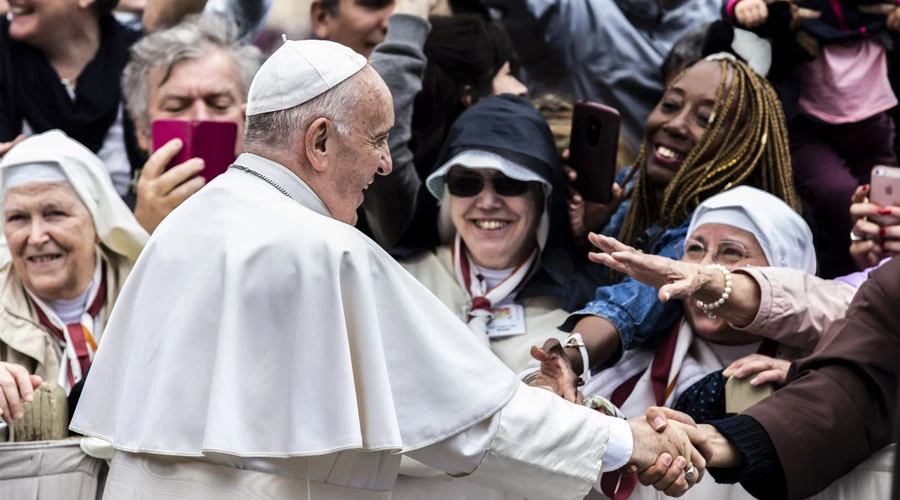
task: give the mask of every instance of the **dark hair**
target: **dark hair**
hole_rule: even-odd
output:
[[[668,80],[675,76],[688,66],[698,61],[704,57],[704,48],[711,23],[702,23],[692,28],[676,41],[662,63],[661,69],[663,82],[668,82]]]
[[[117,6],[120,0],[94,0],[96,1],[92,4],[92,8],[97,15],[100,16],[111,13]]]
[[[313,0],[318,2],[327,13],[332,17],[337,17],[339,10],[339,6],[340,0]]]
[[[474,14],[465,14],[449,17],[431,17],[432,30],[424,46],[424,52],[428,60],[424,73],[421,92],[415,97],[412,124],[411,148],[414,152],[414,162],[420,175],[423,179],[434,169],[436,160],[450,126],[466,108],[463,102],[464,96],[470,95],[473,102],[492,93],[492,80],[504,64],[512,60],[512,49],[510,41],[499,27]]]

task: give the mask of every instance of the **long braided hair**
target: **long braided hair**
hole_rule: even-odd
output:
[[[653,194],[647,178],[647,159],[652,150],[652,131],[647,131],[633,168],[625,180],[626,184],[635,179],[630,195],[632,200],[618,239],[634,247],[639,237],[651,226],[675,227],[684,222],[698,205],[708,197],[740,185],[749,185],[766,191],[780,198],[799,212],[800,205],[794,187],[789,151],[787,129],[781,105],[774,90],[765,80],[745,64],[729,55],[719,54],[705,58],[697,63],[719,63],[721,71],[713,113],[712,123],[687,156],[678,171],[666,187],[661,205]],[[708,157],[710,145],[727,122],[731,124],[720,147],[709,160],[701,162],[701,158]],[[673,82],[680,80],[692,67],[687,67]],[[726,84],[729,75],[733,75],[730,86]]]

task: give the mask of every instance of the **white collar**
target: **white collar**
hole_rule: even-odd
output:
[[[324,203],[310,186],[304,182],[301,178],[284,166],[270,159],[251,153],[242,153],[234,163],[251,169],[270,178],[288,193],[292,198],[305,207],[327,217],[334,218]]]

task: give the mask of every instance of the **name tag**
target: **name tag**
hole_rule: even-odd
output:
[[[511,336],[522,335],[526,334],[524,306],[516,304],[510,304],[492,309],[493,317],[492,321],[488,325],[488,335],[490,339],[502,338]]]

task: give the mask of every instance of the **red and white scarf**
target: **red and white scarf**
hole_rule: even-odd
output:
[[[84,377],[95,355],[99,338],[98,317],[103,309],[106,301],[106,280],[105,271],[98,255],[97,266],[88,296],[85,309],[79,322],[65,324],[48,304],[26,289],[29,297],[34,305],[41,325],[51,332],[64,352],[63,367],[60,371],[59,383],[68,393],[76,383]]]
[[[531,273],[538,260],[538,249],[534,250],[528,259],[518,265],[507,278],[491,289],[487,289],[487,283],[471,262],[466,247],[458,233],[455,237],[452,253],[455,273],[457,281],[466,293],[469,300],[465,319],[470,329],[477,334],[487,338],[488,334],[488,326],[493,318],[492,308],[517,291]]]

